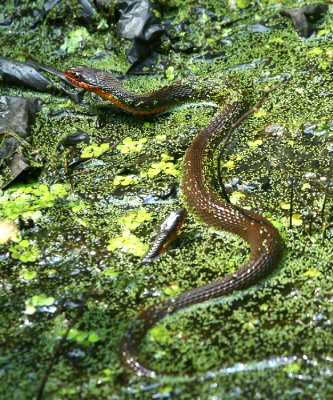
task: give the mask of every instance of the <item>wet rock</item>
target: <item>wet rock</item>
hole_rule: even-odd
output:
[[[84,142],[85,143],[89,143],[90,139],[89,135],[87,133],[80,131],[76,132],[78,133],[68,135],[61,141],[61,145],[62,145],[65,147],[75,146],[80,143]]]
[[[245,193],[249,193],[255,191],[259,189],[259,187],[258,183],[254,182],[249,182],[241,180],[239,177],[234,177],[231,181],[225,184],[225,188],[229,190],[237,190],[238,192]]]
[[[24,141],[29,137],[29,130],[35,119],[35,113],[41,109],[41,102],[36,98],[27,98],[4,96],[0,96],[0,135],[1,140],[0,149],[0,165],[1,169],[5,169],[2,179],[0,183],[3,188],[19,175],[30,167],[29,163],[21,153],[20,148],[22,148]]]
[[[144,62],[145,62],[151,65],[157,62],[157,55],[155,52],[160,43],[160,38],[164,31],[156,15],[157,13],[161,13],[161,9],[157,2],[153,2],[149,0],[120,0],[117,6],[117,10],[120,15],[117,25],[118,34],[121,37],[132,41],[132,44],[127,54],[128,58],[132,65],[130,70],[137,68]]]
[[[328,132],[329,128],[328,126],[328,130],[326,126],[324,126],[318,125],[318,124],[314,122],[309,122],[311,123],[306,123],[301,126],[302,132],[304,136],[310,138],[316,136],[321,136]]]
[[[55,93],[56,92],[65,92],[73,101],[78,102],[82,100],[84,93],[84,89],[77,90],[74,92],[69,92],[64,86],[55,84],[44,76],[37,70],[41,70],[53,75],[63,80],[68,84],[64,77],[63,72],[53,67],[47,66],[34,62],[23,63],[2,57],[0,57],[0,75],[4,83],[6,83],[26,87],[38,91]]]
[[[80,0],[81,8],[82,18],[85,22],[89,23],[93,21],[95,14],[96,16],[97,11],[96,9],[90,0]]]
[[[248,25],[246,28],[246,30],[257,32],[268,32],[272,30],[272,28],[270,27],[268,27],[262,24],[254,24],[252,25]]]
[[[310,5],[296,8],[287,9],[280,12],[282,16],[286,16],[290,18],[296,30],[300,36],[307,38],[314,32],[314,27],[310,21],[316,21],[321,18],[326,14],[328,10],[328,6],[320,3]]]
[[[291,134],[284,128],[284,127],[279,124],[274,123],[272,124],[267,126],[259,133],[264,136],[287,136]]]
[[[3,57],[0,57],[0,75],[3,81],[3,82],[16,85],[19,85],[41,91],[52,91],[56,90],[55,85],[49,80],[39,73],[35,68],[31,66],[17,61],[13,61]]]

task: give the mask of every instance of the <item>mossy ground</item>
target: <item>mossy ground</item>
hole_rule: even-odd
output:
[[[157,117],[138,118],[93,107],[94,101],[87,94],[85,106],[77,106],[64,97],[3,86],[2,94],[39,96],[45,104],[29,141],[43,159],[43,168],[32,189],[22,188],[0,204],[1,219],[17,219],[14,197],[20,199],[21,226],[19,243],[3,244],[1,252],[0,399],[29,399],[34,396],[55,348],[69,325],[77,318],[47,381],[44,397],[50,399],[223,399],[328,399],[333,397],[332,332],[333,304],[332,244],[333,194],[329,183],[332,179],[333,107],[332,63],[333,9],[316,24],[316,33],[308,40],[299,37],[288,19],[278,16],[282,1],[201,1],[199,7],[195,1],[165,2],[165,17],[184,25],[178,41],[163,40],[161,61],[169,73],[134,77],[124,83],[133,90],[144,91],[166,84],[171,79],[181,79],[195,74],[198,80],[213,80],[221,74],[230,76],[244,91],[249,104],[255,104],[270,85],[279,81],[280,74],[290,77],[274,91],[259,112],[249,117],[235,133],[224,158],[223,177],[234,200],[271,218],[281,232],[286,246],[285,258],[278,269],[256,288],[184,311],[158,324],[145,339],[141,348],[141,356],[159,371],[176,373],[177,379],[162,378],[152,381],[124,370],[118,359],[118,343],[128,324],[142,309],[192,287],[199,286],[238,268],[248,257],[248,247],[234,236],[212,230],[190,217],[172,249],[159,260],[149,265],[141,265],[140,258],[153,238],[159,221],[171,211],[181,206],[181,200],[172,189],[178,181],[183,154],[194,136],[214,115],[216,108],[202,104],[181,107]],[[64,40],[81,27],[76,8],[72,9],[72,2],[63,1],[34,29],[28,28],[33,8],[41,5],[37,2],[27,2],[27,11],[13,29],[0,31],[3,56],[21,60],[31,57],[60,68],[84,64],[123,73],[128,69],[125,53],[128,43],[116,38],[111,22],[104,16],[87,28],[88,36],[80,31],[79,50]],[[65,137],[78,131],[88,132],[93,149],[82,143],[75,151],[59,149],[58,144]],[[294,187],[293,228],[289,229],[291,181]],[[273,29],[264,32],[249,26],[263,20]],[[283,7],[304,5],[304,1],[283,1]],[[94,156],[76,163],[85,151]],[[229,26],[223,17],[240,20]]]

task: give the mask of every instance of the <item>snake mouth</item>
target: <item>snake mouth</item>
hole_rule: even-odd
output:
[[[98,88],[97,85],[98,84],[94,85],[92,81],[85,76],[84,73],[83,68],[78,67],[74,67],[67,69],[64,73],[64,77],[72,84],[78,87],[84,88],[84,89],[88,90],[93,91]]]

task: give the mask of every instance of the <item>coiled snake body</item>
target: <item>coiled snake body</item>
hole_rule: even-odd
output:
[[[186,208],[203,222],[215,228],[237,234],[251,245],[251,257],[240,269],[206,285],[186,291],[174,299],[150,307],[141,313],[130,326],[122,338],[121,349],[121,357],[124,363],[140,374],[153,377],[158,373],[139,360],[138,347],[143,337],[154,324],[166,316],[191,305],[248,287],[269,273],[278,265],[283,253],[283,246],[279,233],[267,219],[251,211],[242,209],[222,200],[214,188],[209,164],[222,135],[226,133],[233,127],[233,123],[239,118],[245,107],[243,97],[230,83],[224,82],[224,87],[217,89],[208,82],[201,86],[194,82],[172,85],[147,94],[137,94],[127,91],[112,74],[92,68],[82,67],[73,67],[65,72],[65,77],[73,84],[95,93],[126,111],[136,114],[156,114],[182,102],[213,97],[221,108],[213,121],[196,135],[185,155],[181,179],[181,189]],[[233,95],[226,95],[226,91],[233,93]]]

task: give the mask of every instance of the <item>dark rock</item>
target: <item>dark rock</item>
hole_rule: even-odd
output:
[[[89,143],[90,138],[88,134],[84,132],[80,131],[76,132],[78,133],[68,135],[61,141],[61,145],[62,145],[65,147],[75,146],[80,143],[84,142],[85,143]]]
[[[77,90],[74,92],[69,92],[64,86],[55,84],[39,72],[39,69],[57,77],[69,84],[64,77],[63,72],[53,67],[47,66],[34,62],[30,61],[26,63],[15,61],[2,57],[0,57],[0,75],[3,81],[3,82],[11,84],[30,88],[34,90],[53,93],[56,92],[65,92],[73,101],[78,102],[82,100],[84,93],[84,89]]]
[[[80,0],[81,8],[81,16],[84,21],[88,23],[92,22],[93,21],[94,17],[97,13],[97,11],[96,9],[90,0]]]
[[[150,65],[156,63],[157,56],[153,54],[160,43],[160,38],[164,31],[156,15],[156,11],[160,13],[161,9],[157,2],[153,2],[149,0],[120,0],[117,6],[117,10],[120,15],[117,25],[118,34],[121,37],[132,41],[132,44],[127,54],[128,58],[132,65],[131,70],[150,58],[148,62]]]
[[[22,144],[20,140],[25,141],[29,135],[29,130],[35,119],[35,113],[39,111],[41,107],[40,101],[36,98],[27,98],[4,96],[0,96],[0,133],[2,137],[2,142],[0,145],[0,166],[9,169],[10,173],[3,173],[1,185],[3,189],[7,185],[24,171],[29,169],[30,165],[21,152]]]
[[[292,8],[281,11],[281,15],[286,16],[290,18],[296,30],[300,36],[307,38],[314,32],[314,28],[310,21],[315,21],[321,18],[326,14],[328,10],[328,6],[320,3],[310,5],[296,8]]]

